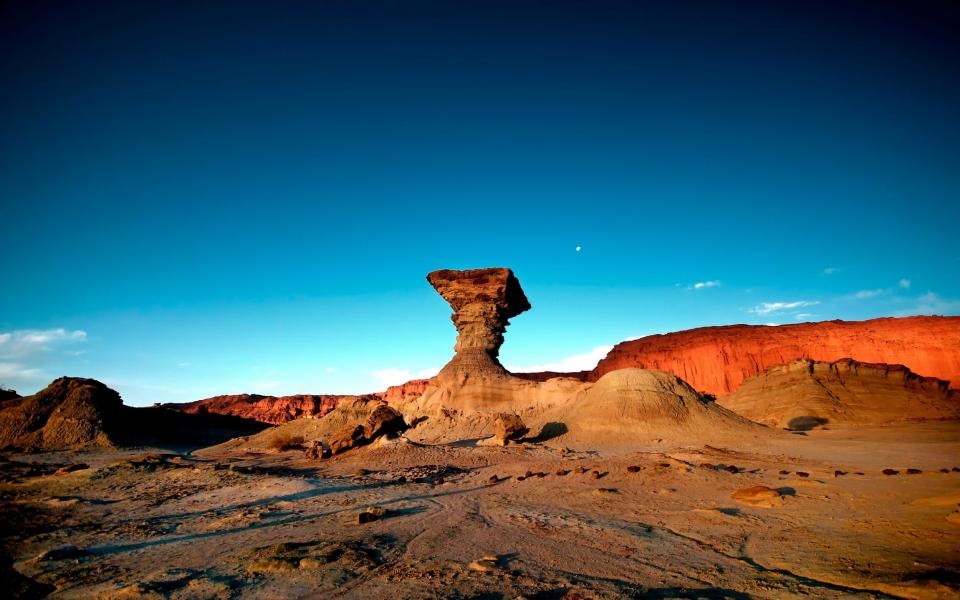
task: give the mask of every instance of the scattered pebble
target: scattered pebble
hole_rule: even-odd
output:
[[[809,477],[810,474],[807,472],[800,471],[796,472],[796,475],[802,478],[806,478]]]
[[[894,469],[887,468],[881,472],[885,475],[891,476],[889,475],[895,475],[899,474],[899,471]]]
[[[640,471],[642,467],[636,466],[628,466],[626,470],[630,473],[636,473]]]
[[[568,470],[560,469],[556,472],[557,477],[558,476],[566,476],[569,472]]]
[[[921,474],[922,470],[914,468],[908,468],[906,471],[907,474],[912,474],[910,475],[917,474]]]
[[[67,465],[56,470],[54,475],[63,475],[71,473],[80,470],[89,468],[87,464],[81,463]]]
[[[495,484],[499,482],[499,479],[497,475],[492,475],[488,480],[488,484]]]

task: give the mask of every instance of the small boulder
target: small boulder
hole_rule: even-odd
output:
[[[899,471],[894,469],[889,468],[882,470],[882,474],[890,476],[899,474]]]
[[[496,416],[494,423],[495,429],[495,437],[502,442],[509,440],[517,440],[529,431],[518,415],[509,413],[501,413]]]
[[[379,507],[369,507],[358,513],[357,520],[358,524],[364,524],[379,520],[381,518],[388,512],[384,509]]]
[[[628,466],[626,470],[630,473],[637,473],[641,470],[641,466]]]
[[[738,490],[731,494],[731,498],[740,503],[762,508],[770,508],[782,506],[784,501],[781,493],[777,490],[761,485]]]
[[[329,441],[329,447],[331,454],[336,455],[361,445],[364,439],[364,426],[360,425],[344,428],[339,431],[332,436]]]
[[[408,427],[401,414],[393,408],[383,404],[373,411],[369,416],[364,427],[363,435],[369,442],[382,435],[394,436],[408,429]]]
[[[316,459],[328,458],[331,454],[330,449],[324,446],[321,441],[315,441],[309,446],[308,446],[304,453],[305,458],[317,460]]]

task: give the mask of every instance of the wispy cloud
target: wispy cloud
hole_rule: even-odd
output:
[[[332,373],[336,372],[336,368],[331,367],[327,367],[324,369],[326,373]]]
[[[916,315],[943,315],[960,313],[960,300],[944,298],[929,290],[927,293],[917,298],[917,303],[913,308],[897,312],[897,316]]]
[[[8,362],[0,362],[0,384],[13,386],[22,381],[30,381],[44,378],[41,370],[36,368],[30,368],[20,363]]]
[[[830,275],[834,274],[838,272],[838,269],[834,267],[828,267],[824,269],[823,269],[822,273],[825,275]]]
[[[763,302],[747,311],[758,315],[769,315],[776,314],[795,309],[817,305],[820,301],[816,301],[798,300],[800,301],[782,302]]]
[[[417,373],[418,378],[424,379],[428,379],[434,377],[439,373],[440,369],[439,367],[431,367],[419,370]]]
[[[588,352],[574,355],[566,357],[558,361],[524,366],[506,366],[508,370],[514,372],[534,372],[545,371],[568,372],[580,371],[593,369],[601,359],[605,357],[612,349],[613,345],[600,345]]]
[[[796,320],[799,321],[809,320],[810,318],[816,316],[810,313],[797,313],[793,315]]]
[[[61,345],[82,342],[87,339],[87,332],[80,330],[69,330],[62,328],[41,330],[29,329],[17,330],[0,333],[0,357],[11,358],[17,358],[40,352],[50,351]]]
[[[899,287],[902,289],[910,289],[910,288],[912,284],[911,280],[907,278],[901,278],[899,281]]]
[[[870,299],[891,294],[892,290],[888,288],[883,289],[865,290],[859,291],[852,295],[852,298],[860,300],[866,299]]]
[[[374,378],[378,380],[380,384],[387,387],[404,383],[414,378],[410,369],[388,368],[375,370],[370,373]]]
[[[718,280],[708,280],[710,281],[697,282],[688,287],[688,289],[703,289],[715,287],[720,286],[721,282]]]

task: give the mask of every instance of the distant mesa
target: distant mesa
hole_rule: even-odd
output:
[[[949,389],[947,381],[919,376],[902,365],[874,364],[845,359],[830,363],[804,359],[773,367],[745,381],[737,391],[718,400],[721,405],[754,421],[774,427],[797,430],[806,430],[825,427],[844,427],[912,421],[960,419],[960,391]]]
[[[342,403],[359,399],[392,402],[397,402],[412,397],[418,397],[424,393],[429,379],[416,379],[397,386],[392,386],[381,392],[356,395],[312,394],[301,394],[285,396],[276,396],[253,394],[222,395],[186,403],[169,403],[160,405],[164,408],[192,414],[219,414],[251,419],[267,424],[276,425],[301,418],[321,418],[329,413]]]
[[[948,380],[953,388],[960,388],[960,317],[921,317],[883,318],[864,321],[831,321],[775,326],[737,325],[701,328],[661,335],[653,335],[620,343],[592,371],[578,375],[593,381],[614,370],[631,367],[663,370],[678,376],[698,390],[720,397],[736,391],[745,380],[771,367],[799,359],[832,362],[846,358],[872,363],[901,364],[920,375]]]

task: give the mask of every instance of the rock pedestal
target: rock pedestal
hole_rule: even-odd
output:
[[[485,268],[468,270],[440,270],[429,273],[426,279],[451,306],[455,312],[451,318],[458,332],[454,358],[443,368],[438,376],[440,380],[463,380],[467,377],[505,377],[509,375],[497,359],[503,336],[510,319],[531,308],[519,282],[509,268]]]

